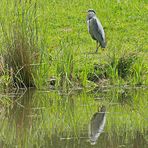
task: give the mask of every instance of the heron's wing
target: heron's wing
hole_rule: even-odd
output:
[[[94,21],[94,25],[96,29],[102,38],[104,41],[105,39],[105,35],[104,30],[101,23],[98,19],[98,18],[95,17],[93,20]]]
[[[99,41],[102,47],[105,47],[105,35],[104,30],[101,24],[101,22],[96,18],[98,17],[94,17],[92,20],[92,21],[94,28],[94,34],[95,38]]]

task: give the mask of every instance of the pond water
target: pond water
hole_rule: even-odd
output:
[[[41,91],[31,90],[24,93],[20,92],[16,94],[9,94],[9,98],[11,99],[11,105],[7,107],[1,107],[0,112],[0,148],[10,147],[11,148],[16,147],[35,148],[37,147],[46,148],[92,148],[90,147],[99,148],[148,148],[148,90],[143,88],[107,88],[105,89],[98,89],[91,91],[72,91],[68,93],[64,93],[59,91]]]

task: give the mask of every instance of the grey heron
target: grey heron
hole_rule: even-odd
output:
[[[88,10],[87,19],[88,31],[93,39],[96,40],[96,52],[98,51],[99,45],[100,43],[101,48],[105,48],[106,46],[105,33],[101,23],[99,19],[97,18],[96,13],[93,9],[89,9],[91,10]]]

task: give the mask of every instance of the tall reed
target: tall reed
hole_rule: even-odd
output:
[[[10,71],[11,68],[11,75],[13,78],[13,83],[18,86],[21,87],[33,87],[35,86],[33,78],[34,72],[33,73],[33,68],[31,66],[32,63],[37,60],[38,50],[38,37],[37,14],[37,1],[17,1],[13,0],[15,1],[10,2],[10,5],[8,2],[8,6],[12,8],[7,11],[8,15],[6,18],[7,19],[3,19],[1,25],[4,38],[3,41],[4,45],[3,46],[5,53],[5,63]]]

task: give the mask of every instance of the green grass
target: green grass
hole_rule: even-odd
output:
[[[74,137],[79,138],[88,125],[92,116],[102,104],[107,106],[107,122],[105,128],[108,139],[113,140],[115,134],[119,137],[123,137],[124,143],[130,143],[135,137],[137,130],[148,141],[145,132],[147,132],[147,90],[136,90],[132,91],[128,88],[134,86],[148,85],[148,40],[147,36],[148,8],[148,4],[146,0],[116,0],[58,0],[54,1],[44,0],[21,0],[1,0],[0,3],[0,90],[0,118],[2,121],[0,124],[1,129],[0,136],[0,145],[7,147],[41,147],[45,147],[56,139],[58,139],[56,142],[60,144],[59,137]],[[100,48],[98,54],[92,54],[95,50],[95,43],[88,34],[86,20],[86,11],[91,8],[95,10],[105,30],[107,41],[107,47],[103,52]],[[28,93],[20,96],[15,96],[8,91],[13,91],[13,87],[28,87],[32,86],[41,89],[49,89],[50,78],[56,78],[56,87],[60,89],[60,92],[41,93],[40,91]],[[62,94],[65,90],[81,88],[80,87],[88,88],[78,96],[76,91],[73,96],[70,93]],[[91,91],[97,86],[97,92]],[[108,89],[102,91],[102,86]],[[94,98],[100,100],[95,102]],[[112,91],[108,91],[111,86]],[[113,114],[118,112],[122,114]],[[106,144],[106,137],[104,142]]]
[[[22,81],[23,85],[29,86],[31,80],[32,86],[39,88],[49,87],[49,81],[52,76],[56,77],[56,86],[61,86],[65,88],[70,87],[75,87],[76,85],[88,87],[91,79],[89,74],[94,72],[94,65],[108,65],[108,69],[103,69],[106,73],[109,84],[118,85],[125,85],[123,84],[134,85],[140,84],[147,85],[148,83],[148,65],[147,58],[148,54],[147,52],[148,48],[147,35],[148,5],[146,1],[142,0],[133,0],[135,1],[127,0],[118,2],[117,0],[105,0],[93,1],[89,0],[59,1],[51,1],[45,0],[41,1],[37,0],[17,2],[13,0],[9,2],[5,0],[1,0],[0,11],[1,24],[0,33],[2,34],[0,38],[0,51],[3,53],[2,56],[10,54],[11,59],[13,59],[14,63],[12,68],[15,74],[23,67],[23,69],[17,78],[18,83]],[[96,12],[104,27],[107,40],[107,47],[103,52],[100,48],[98,54],[90,54],[90,52],[95,52],[95,43],[91,38],[87,31],[86,20],[86,12],[89,8],[93,8]],[[11,54],[15,51],[26,58],[26,62],[21,62],[23,58],[17,59],[15,54]],[[133,64],[127,64],[126,61],[131,61],[130,53],[135,53],[137,60],[133,60]],[[125,61],[119,62],[121,65],[118,64],[118,60],[122,59],[124,57]],[[122,75],[126,70],[126,78]],[[19,46],[15,47],[21,43],[21,51]],[[102,70],[97,73],[101,74]],[[115,62],[113,66],[111,62]],[[11,60],[6,60],[12,63]],[[15,37],[16,34],[17,40]]]

